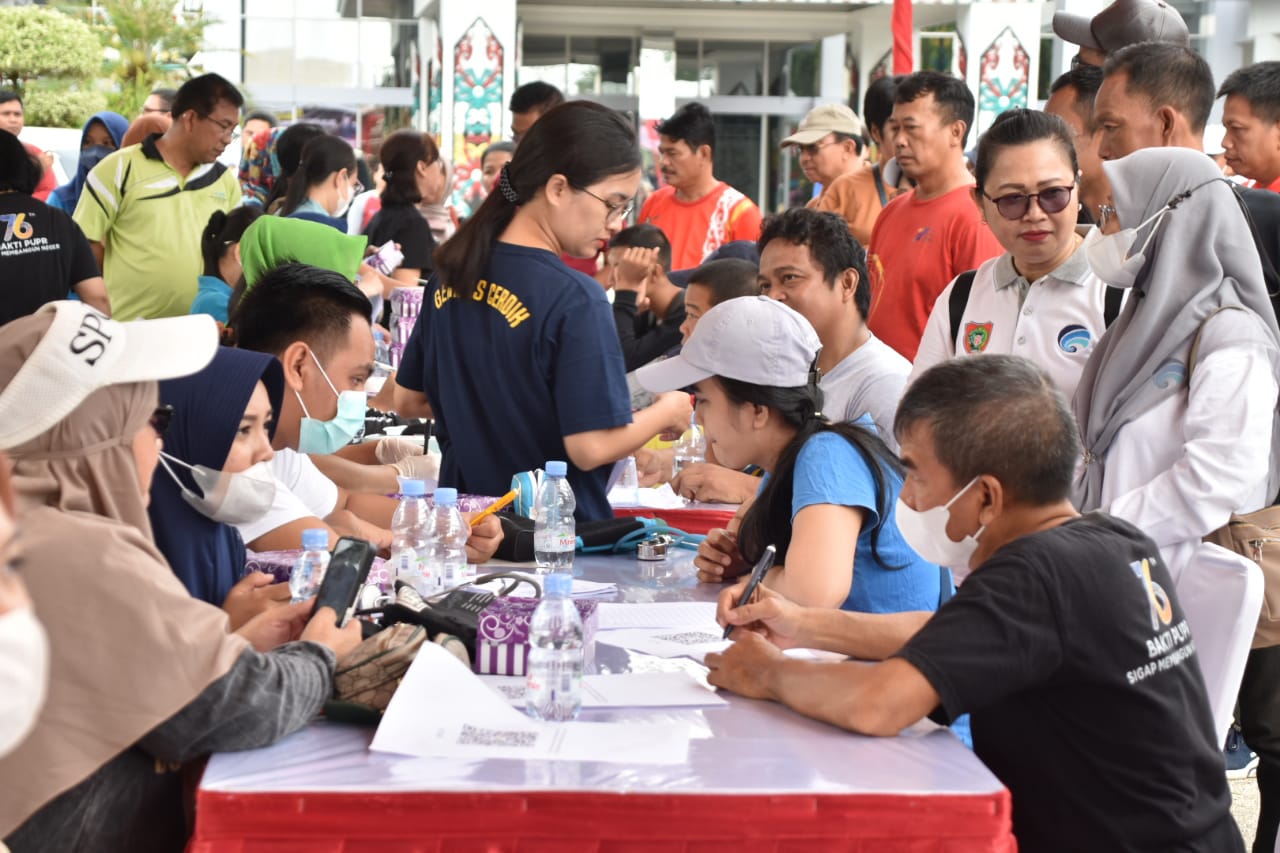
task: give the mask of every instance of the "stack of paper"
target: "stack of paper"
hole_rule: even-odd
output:
[[[462,662],[440,646],[430,643],[422,646],[391,701],[370,745],[370,750],[412,755],[467,759],[508,758],[589,761],[629,764],[679,764],[687,761],[690,732],[687,723],[612,723],[592,722],[546,723],[526,716],[481,682]]]
[[[598,606],[598,642],[663,658],[686,657],[702,662],[708,653],[721,651],[730,644],[723,639],[723,631],[715,621],[716,605],[712,602],[656,602],[652,603],[604,603]]]
[[[702,707],[727,705],[727,701],[708,687],[684,672],[650,672],[646,673],[626,673],[584,676],[582,680],[582,708]],[[516,707],[524,707],[526,680],[524,676],[481,676],[481,682]]]

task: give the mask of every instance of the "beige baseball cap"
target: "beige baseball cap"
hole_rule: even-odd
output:
[[[865,128],[862,121],[848,106],[841,104],[827,104],[815,108],[808,113],[800,123],[796,133],[782,140],[781,147],[793,145],[809,145],[814,144],[833,132],[860,137],[865,136]]]

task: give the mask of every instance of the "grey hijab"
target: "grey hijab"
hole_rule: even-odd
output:
[[[1215,165],[1205,154],[1182,148],[1143,149],[1121,159],[1104,163],[1121,226],[1135,227],[1187,192],[1159,222],[1124,310],[1098,344],[1085,366],[1073,403],[1087,457],[1076,487],[1076,504],[1083,512],[1100,508],[1107,450],[1119,429],[1170,396],[1187,392],[1187,363],[1192,340],[1204,322],[1221,306],[1241,307],[1257,319],[1242,316],[1232,322],[1262,322],[1276,348],[1280,351],[1280,331],[1265,287],[1260,259],[1238,199]],[[1140,228],[1133,249],[1139,249],[1153,225]]]

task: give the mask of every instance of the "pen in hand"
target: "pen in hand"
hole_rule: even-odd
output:
[[[470,522],[470,527],[474,529],[484,518],[497,512],[509,505],[518,495],[517,490],[511,490],[481,512],[473,517]]]
[[[775,545],[768,545],[753,568],[747,584],[738,602],[737,607],[742,607],[749,603],[759,584],[774,562],[776,551]],[[735,626],[728,624],[725,628],[723,638],[728,640]]]

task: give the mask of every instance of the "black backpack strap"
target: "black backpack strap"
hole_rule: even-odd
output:
[[[1124,293],[1123,289],[1107,285],[1105,289],[1104,300],[1104,329],[1109,328],[1118,317],[1123,305]]]
[[[872,172],[877,193],[879,197],[882,208],[888,205],[888,199],[882,176],[880,163],[872,164]]]
[[[959,335],[963,316],[976,276],[976,270],[970,270],[962,273],[957,276],[951,290],[948,303],[950,319],[950,340],[953,346]]]

